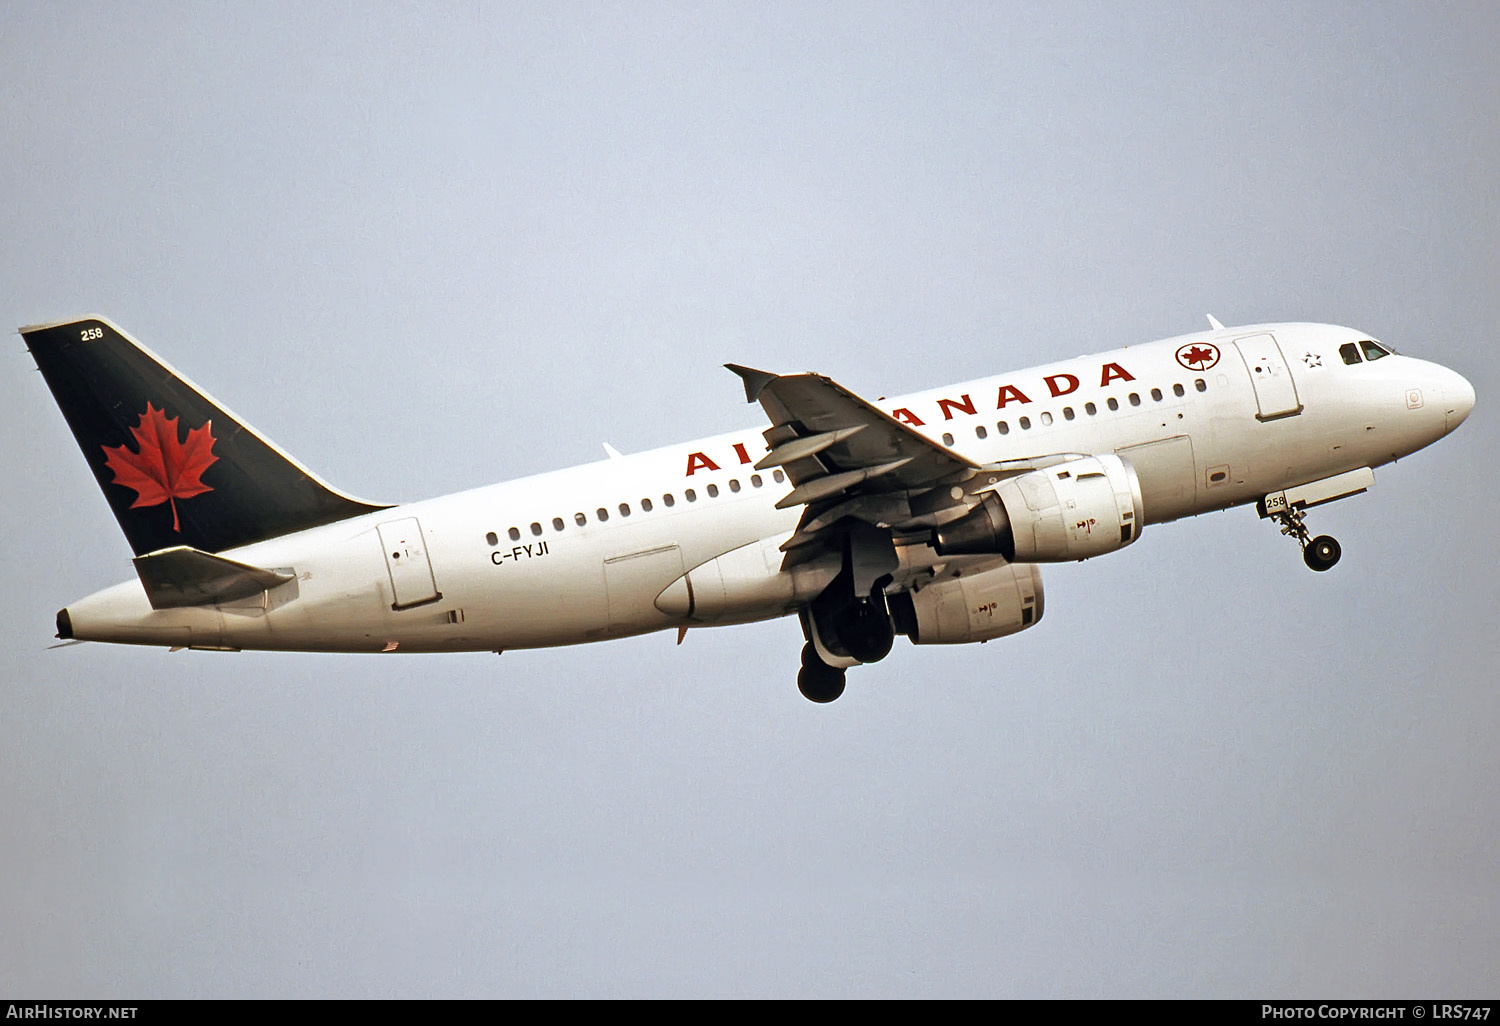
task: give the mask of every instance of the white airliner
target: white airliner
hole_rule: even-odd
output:
[[[1097,557],[1132,543],[1146,526],[1250,502],[1301,545],[1307,566],[1325,571],[1339,559],[1339,543],[1307,531],[1304,509],[1369,489],[1373,470],[1437,441],[1466,419],[1476,397],[1468,380],[1443,366],[1399,355],[1354,329],[1316,324],[1268,324],[1212,330],[872,403],[815,374],[778,375],[729,364],[770,419],[770,429],[741,431],[473,490],[401,506],[361,501],[332,488],[106,319],[92,317],[20,329],[135,553],[136,578],[82,599],[57,613],[58,638],[233,651],[444,652],[556,646],[661,631],[799,615],[806,638],[798,687],[812,701],[829,702],[843,693],[847,667],[884,658],[899,633],[917,645],[981,642],[1032,627],[1044,612],[1040,564]]]

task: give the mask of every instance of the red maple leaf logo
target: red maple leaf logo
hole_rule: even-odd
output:
[[[115,473],[115,483],[131,488],[139,494],[130,508],[146,507],[170,502],[173,514],[173,531],[181,533],[175,500],[193,497],[214,490],[201,482],[201,473],[219,459],[211,451],[216,440],[211,433],[211,421],[207,421],[199,428],[189,431],[185,443],[179,441],[178,418],[167,416],[148,402],[145,413],[132,431],[139,451],[132,452],[127,445],[102,447],[107,457],[107,464]]]
[[[1205,370],[1217,363],[1219,356],[1217,348],[1211,345],[1201,346],[1195,344],[1182,347],[1176,353],[1178,362],[1185,367],[1195,370]]]

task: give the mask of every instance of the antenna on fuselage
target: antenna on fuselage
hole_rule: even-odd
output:
[[[1213,330],[1220,331],[1224,330],[1224,326],[1211,314],[1207,314],[1207,318]]]

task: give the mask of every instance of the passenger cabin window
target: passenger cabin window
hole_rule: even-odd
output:
[[[1009,433],[1009,427],[1007,422],[1002,421],[997,423],[997,430],[1001,435],[1005,435]]]
[[[521,536],[520,531],[517,527],[511,527],[508,531],[508,536],[512,542],[519,541]]]
[[[543,533],[541,524],[538,522],[533,522],[530,526],[531,533],[535,536],[539,536]]]
[[[729,488],[732,493],[738,493],[741,489],[740,482],[736,479],[731,479],[729,482]]]
[[[1064,419],[1070,421],[1075,419],[1075,413],[1072,407],[1064,407],[1063,411]]]
[[[1119,404],[1117,399],[1113,397],[1110,397],[1107,402],[1108,408],[1112,411],[1117,411],[1119,408]]]
[[[1021,429],[1025,430],[1029,430],[1031,426],[1030,418],[1023,416],[1019,418],[1018,423]]]
[[[1174,384],[1173,388],[1173,392],[1176,397],[1183,397],[1185,394],[1184,386],[1180,384]]]
[[[1359,344],[1363,350],[1366,361],[1374,361],[1391,354],[1387,350],[1372,340],[1362,340]]]
[[[675,497],[670,493],[665,493],[662,497],[663,504],[669,508],[675,505]]]
[[[951,447],[954,443],[954,436],[950,433],[944,433],[942,436],[943,445]]]
[[[640,501],[640,505],[643,512],[651,512],[653,508],[652,500],[648,498],[644,498]]]
[[[1139,406],[1141,402],[1139,394],[1135,393],[1129,393],[1129,400],[1132,406]]]
[[[630,506],[626,503],[620,503],[618,507],[621,517],[627,517],[630,515]]]
[[[710,498],[714,498],[718,496],[719,492],[718,485],[710,483],[706,488],[706,492]]]
[[[987,438],[987,429],[982,425],[976,427],[976,437],[981,440]]]
[[[574,515],[575,523],[579,526],[584,526],[587,522],[586,514],[577,511]]]
[[[1339,348],[1339,352],[1343,362],[1347,365],[1355,365],[1362,362],[1358,346],[1353,342],[1342,344]]]
[[[484,536],[488,545],[493,546],[498,545],[498,535],[494,532],[489,532]]]
[[[688,502],[696,502],[696,491],[690,488],[685,490],[685,497]]]
[[[554,517],[552,523],[554,530],[560,532],[564,530],[565,524],[561,517]]]
[[[777,484],[782,483],[785,479],[785,473],[780,469],[773,470],[773,479]]]
[[[1206,383],[1204,379],[1200,378],[1194,380],[1195,390],[1201,393],[1206,392]]]
[[[609,514],[607,509],[601,507],[596,510],[596,519],[600,522],[606,522],[609,518]]]
[[[1151,396],[1154,401],[1162,401],[1163,397],[1162,391],[1158,388],[1153,388],[1151,391]]]
[[[1053,422],[1053,417],[1051,413],[1043,411],[1040,415],[1040,421],[1043,426],[1050,426]]]
[[[1085,412],[1090,416],[1096,415],[1097,411],[1097,406],[1092,401],[1085,403]]]

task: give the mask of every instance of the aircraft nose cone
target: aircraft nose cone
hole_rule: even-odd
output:
[[[1451,378],[1443,383],[1443,393],[1445,408],[1445,430],[1451,432],[1465,420],[1473,408],[1475,401],[1475,391],[1471,383],[1461,375],[1450,371]]]

